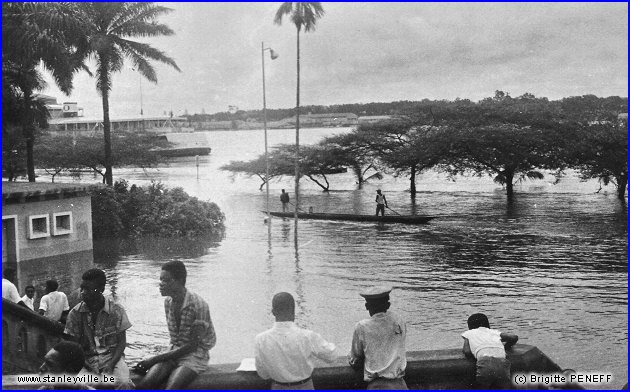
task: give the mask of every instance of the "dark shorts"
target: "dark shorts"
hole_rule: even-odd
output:
[[[511,389],[512,387],[510,376],[510,363],[507,359],[491,357],[483,357],[477,360],[476,373],[476,382],[477,386],[486,389]]]

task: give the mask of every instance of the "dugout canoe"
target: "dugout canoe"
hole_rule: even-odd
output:
[[[381,216],[358,214],[346,214],[324,213],[298,213],[298,219],[305,219],[323,220],[342,221],[375,222],[392,223],[415,224],[423,224],[427,223],[431,220],[436,218],[435,216],[415,215],[389,215]],[[290,218],[294,217],[294,212],[270,212],[270,215],[277,217]]]

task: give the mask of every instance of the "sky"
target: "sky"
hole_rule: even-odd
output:
[[[496,89],[518,96],[527,93],[551,99],[587,94],[628,97],[628,3],[361,3],[323,2],[325,14],[317,23],[315,31],[300,35],[301,77],[301,105],[325,105],[431,99],[470,99],[474,101],[494,95]],[[137,40],[148,43],[175,59],[182,72],[157,63],[158,84],[142,80],[128,62],[121,72],[114,75],[110,106],[112,117],[139,116],[141,103],[145,115],[161,115],[172,110],[174,114],[225,112],[231,105],[243,110],[262,109],[262,70],[261,41],[280,55],[272,62],[267,51],[265,63],[267,108],[291,108],[296,106],[296,28],[287,19],[280,27],[272,22],[280,3],[159,3],[174,10],[159,19],[175,31],[173,36]],[[71,96],[64,96],[49,78],[49,86],[43,93],[57,97],[58,102],[77,101],[88,118],[102,116],[102,105],[93,80],[85,73],[78,73]]]

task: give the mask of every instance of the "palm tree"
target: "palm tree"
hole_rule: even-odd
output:
[[[300,33],[302,29],[306,32],[314,31],[316,22],[320,18],[324,15],[324,11],[320,2],[284,2],[277,11],[274,19],[274,23],[281,25],[283,17],[287,15],[296,27],[297,31],[297,77],[296,100],[296,140],[295,163],[295,209],[294,213],[295,227],[295,235],[297,240],[298,213],[299,205],[299,182],[300,178],[299,167],[299,136],[300,94]]]
[[[96,61],[96,86],[102,98],[105,160],[105,173],[104,182],[108,185],[113,186],[111,136],[111,127],[109,115],[109,95],[112,88],[112,73],[121,71],[125,59],[129,59],[137,71],[149,81],[157,83],[156,73],[149,61],[153,60],[167,64],[180,71],[174,60],[161,51],[146,44],[130,40],[127,38],[144,37],[169,36],[175,34],[167,25],[156,22],[158,16],[172,12],[169,8],[158,6],[150,2],[84,2],[75,4],[80,11],[80,19],[84,29],[83,34],[84,40],[78,49],[87,57],[94,57]]]
[[[73,15],[73,7],[62,3],[14,3],[2,3],[3,63],[3,97],[11,97],[18,109],[6,114],[12,117],[11,122],[21,127],[26,153],[27,175],[30,182],[35,182],[34,159],[33,152],[37,126],[44,127],[47,123],[47,109],[35,98],[35,92],[45,88],[45,83],[40,71],[42,67],[50,72],[59,88],[66,94],[71,93],[73,76],[79,69],[84,68],[80,57],[76,55],[74,40],[77,30],[77,22]]]

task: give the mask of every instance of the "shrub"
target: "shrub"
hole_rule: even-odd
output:
[[[92,193],[93,209],[93,225],[94,239],[117,236],[128,237],[134,237],[151,235],[163,237],[215,235],[223,232],[225,216],[215,203],[203,201],[189,195],[181,188],[170,189],[161,183],[152,183],[145,188],[134,185],[130,186],[125,180],[116,182],[113,188],[100,189]]]

